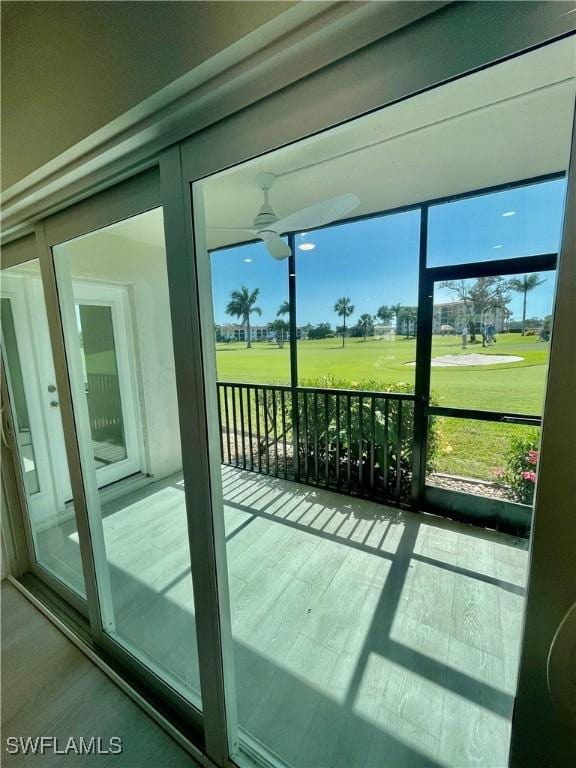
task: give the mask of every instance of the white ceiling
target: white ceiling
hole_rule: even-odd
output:
[[[316,201],[348,191],[356,193],[362,201],[354,216],[567,169],[574,108],[576,68],[576,41],[572,37],[440,87],[209,178],[201,183],[206,218],[208,248],[214,248],[250,239],[250,234],[227,232],[210,227],[249,227],[263,200],[254,180],[258,172],[270,171],[278,175],[270,200],[279,218]]]
[[[105,229],[107,234],[158,247],[164,247],[165,240],[164,236],[163,213],[162,208],[157,208],[111,225]]]
[[[314,202],[345,192],[355,192],[362,202],[352,215],[365,214],[563,170],[568,167],[576,85],[576,42],[570,38],[456,81],[236,167],[201,182],[206,218],[208,248],[215,248],[251,239],[251,233],[221,231],[216,228],[250,226],[263,198],[254,177],[264,170],[278,175],[270,200],[279,218]],[[110,234],[161,247],[164,242],[162,211],[158,208],[107,228]]]

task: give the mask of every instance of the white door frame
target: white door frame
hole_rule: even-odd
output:
[[[59,258],[56,246],[163,206],[158,162],[154,165],[107,189],[43,220],[36,229],[47,305],[48,325],[52,342],[57,383],[61,395],[66,451],[70,467],[75,506],[79,519],[79,538],[84,547],[82,559],[85,566],[91,631],[97,643],[136,677],[191,728],[202,730],[203,713],[176,691],[141,659],[115,640],[113,591],[107,559],[102,520],[103,495],[99,491],[100,479],[95,468],[89,416],[85,392],[76,311],[78,301],[112,306],[114,335],[118,354],[132,370],[126,373],[129,380],[124,391],[137,409],[140,402],[138,387],[137,345],[132,331],[130,283],[111,283],[89,278],[77,282],[65,258]],[[182,652],[193,652],[196,638],[190,637],[188,645]],[[142,443],[137,418],[134,428],[141,449]],[[194,597],[196,602],[203,600],[195,586]],[[123,376],[124,364],[118,359],[119,375]],[[206,562],[206,553],[203,547],[201,561]]]
[[[74,281],[74,295],[75,303],[109,306],[112,311],[113,329],[124,424],[127,458],[96,470],[98,488],[144,470],[142,429],[137,380],[131,312],[127,286],[113,285],[106,283]],[[36,342],[36,352],[45,392],[48,385],[55,383],[55,373],[50,348],[41,279],[34,276],[28,283],[27,290],[32,331]],[[46,402],[45,424],[50,438],[51,453],[54,467],[66,466],[66,453],[61,419],[57,408],[50,407],[49,402],[58,401],[57,391]],[[72,492],[67,473],[54,472],[58,506],[62,507],[72,498]]]
[[[143,452],[141,410],[139,404],[136,361],[134,350],[134,338],[129,300],[127,287],[94,281],[85,281],[73,280],[73,287],[75,304],[106,306],[111,308],[115,352],[122,409],[125,445],[127,458],[96,470],[99,488],[143,470]]]

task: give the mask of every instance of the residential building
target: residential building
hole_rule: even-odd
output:
[[[228,341],[241,342],[246,341],[246,330],[245,326],[238,324],[215,325],[215,334],[217,342],[224,342]],[[251,325],[250,330],[250,335],[251,341],[275,341],[276,333],[267,325]],[[307,330],[304,328],[297,328],[297,339],[303,339],[307,338]],[[289,342],[290,336],[290,331],[286,330],[284,336],[285,340]]]
[[[478,334],[486,324],[493,325],[498,333],[502,333],[506,328],[506,314],[503,308],[495,307],[487,309],[479,313],[474,313],[465,301],[452,301],[434,304],[433,315],[433,333],[438,334],[460,333],[463,326],[467,325]]]

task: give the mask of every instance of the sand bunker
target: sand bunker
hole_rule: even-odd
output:
[[[456,354],[440,356],[432,359],[431,366],[442,367],[465,366],[474,366],[489,365],[520,362],[525,358],[513,355],[496,355],[472,353],[470,354]],[[405,365],[415,366],[415,362],[410,362]]]

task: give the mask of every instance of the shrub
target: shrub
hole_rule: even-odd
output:
[[[329,323],[321,323],[314,327],[309,329],[308,333],[308,337],[311,341],[315,339],[320,340],[335,336],[335,334],[331,327]]]
[[[502,475],[502,479],[509,486],[512,497],[517,502],[529,505],[533,503],[536,478],[536,473],[539,455],[539,432],[536,428],[529,431],[522,436],[512,439],[506,462],[506,466]]]
[[[373,479],[376,491],[402,498],[409,494],[412,474],[414,402],[382,397],[371,398],[341,396],[338,411],[336,395],[330,394],[315,396],[313,391],[306,397],[299,395],[300,457],[302,464],[312,466],[332,482],[338,477],[347,483],[349,472],[351,485],[368,489]],[[304,381],[302,386],[317,389],[353,390],[366,392],[412,394],[415,388],[410,384],[398,384],[384,389],[379,381],[368,379],[351,381],[328,375]],[[428,457],[432,463],[437,448],[436,429],[431,425]],[[371,472],[372,456],[374,456],[374,478]]]

